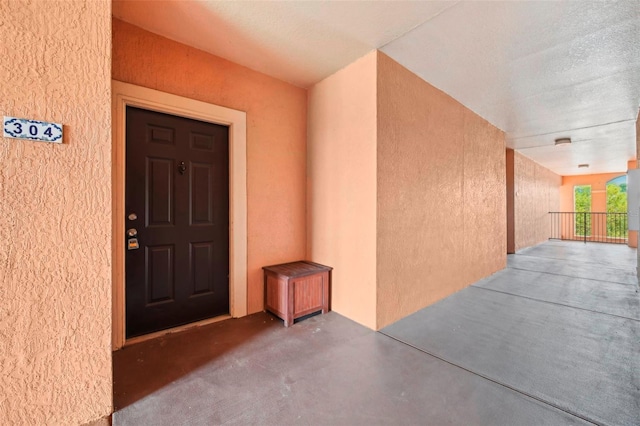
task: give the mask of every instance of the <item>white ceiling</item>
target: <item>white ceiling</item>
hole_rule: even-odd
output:
[[[628,160],[636,156],[636,120],[640,103],[640,1],[626,0],[617,2],[563,1],[559,2],[383,1],[169,1],[113,0],[113,15],[122,20],[302,87],[309,87],[372,50],[377,48],[506,132],[508,145],[561,175],[626,171]],[[554,146],[554,138],[572,137],[572,145]],[[590,163],[589,169],[577,169],[580,163]]]

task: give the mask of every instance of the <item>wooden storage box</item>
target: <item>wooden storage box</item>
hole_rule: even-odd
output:
[[[284,320],[285,326],[290,326],[296,319],[321,310],[323,314],[330,311],[331,283],[331,267],[307,261],[298,261],[289,263],[264,267],[265,299],[265,310],[273,313]]]

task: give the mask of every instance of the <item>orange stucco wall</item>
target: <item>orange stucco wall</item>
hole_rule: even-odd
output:
[[[60,145],[0,138],[0,298],[0,425],[68,425],[81,424],[110,415],[112,403],[111,332],[111,112],[110,104],[111,3],[99,0],[55,1],[0,1],[0,69],[1,81],[0,111],[5,115],[64,123],[64,143]]]
[[[506,151],[506,186],[507,194],[506,192],[507,206],[507,254],[515,254],[515,195],[514,187],[515,173],[514,169],[515,165],[515,150],[507,148]]]
[[[309,93],[308,167],[308,195],[309,227],[307,255],[310,259],[333,267],[332,309],[372,329],[376,328],[376,107],[376,51],[371,53],[312,87]]]
[[[504,267],[506,263],[506,219],[505,144],[504,133],[466,108],[449,96],[430,85],[385,55],[378,53],[377,188],[377,328],[381,328],[447,296]]]
[[[515,251],[547,241],[551,235],[549,212],[556,211],[560,208],[560,186],[563,178],[519,153],[515,151],[514,158],[514,219]]]
[[[305,258],[306,240],[305,186],[306,164],[306,91],[281,81],[204,52],[159,36],[118,20],[113,20],[113,79],[247,112],[247,146],[248,272],[248,312],[253,313],[263,309],[263,287],[262,266]]]
[[[468,285],[504,267],[506,263],[505,141],[503,133],[442,92],[434,88],[380,52],[371,53],[314,86],[309,92],[308,203],[309,219],[308,254],[313,260],[334,266],[333,309],[373,329],[379,329]]]
[[[574,204],[574,189],[576,186],[587,185],[591,186],[591,193],[592,199],[591,212],[606,212],[606,186],[607,182],[626,173],[613,173],[588,175],[566,176],[562,177],[562,185],[560,189],[560,203],[561,211],[568,212],[575,211]],[[606,238],[606,220],[603,216],[594,220],[592,227],[592,232],[595,237],[600,238]],[[562,233],[566,238],[574,238],[574,229],[572,225],[563,227]],[[637,244],[637,236],[634,231],[631,231],[629,237],[629,245],[633,247]]]
[[[639,111],[636,121],[636,147],[637,153],[636,158],[640,158],[640,113]],[[628,236],[628,245],[631,247],[638,248],[638,231],[631,231],[630,229]],[[638,168],[638,161],[639,160],[636,159],[628,161],[628,170],[634,169]],[[640,264],[640,260],[638,263]]]
[[[636,120],[636,160],[639,161],[640,157],[640,109],[639,111]],[[633,167],[636,168],[638,167]]]
[[[637,248],[638,246],[638,231],[629,230],[628,233],[628,246],[630,247]],[[637,160],[632,160],[628,161],[628,170],[635,169],[637,168]],[[636,126],[637,127],[640,125],[637,121]],[[640,134],[635,137],[640,137]]]
[[[606,212],[606,183],[615,178],[626,174],[626,172],[618,173],[597,174],[589,175],[567,176],[562,177],[562,185],[560,189],[560,205],[561,211],[575,211],[574,206],[574,187],[582,185],[591,185],[592,201],[591,212]]]

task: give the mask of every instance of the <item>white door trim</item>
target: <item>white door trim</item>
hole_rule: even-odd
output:
[[[235,317],[247,316],[247,201],[246,168],[246,112],[239,111],[147,88],[112,80],[113,176],[113,233],[112,237],[113,265],[113,317],[112,340],[113,350],[119,349],[126,344],[125,325],[125,271],[124,267],[125,245],[125,160],[126,106],[130,105],[147,109],[229,126],[229,131],[230,239],[229,255],[230,267],[229,285],[230,289],[230,316]]]

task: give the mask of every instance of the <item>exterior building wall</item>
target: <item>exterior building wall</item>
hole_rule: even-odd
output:
[[[112,408],[111,320],[111,110],[110,106],[111,2],[98,0],[46,1],[0,1],[0,70],[2,89],[0,109],[4,115],[62,123],[64,127],[64,143],[56,144],[0,138],[0,347],[0,425],[82,424],[110,415]]]
[[[378,53],[378,79],[377,230],[377,328],[381,328],[445,297],[506,266],[506,217],[505,144],[504,133],[466,108],[451,97],[430,85],[385,55]]]
[[[170,40],[121,21],[113,19],[113,50],[112,75],[113,79],[209,103],[247,112],[247,199],[248,221],[247,263],[248,281],[248,313],[254,313],[263,310],[264,296],[262,266],[304,259],[306,247],[306,136],[307,94],[305,90],[188,46]]]
[[[332,309],[372,329],[376,329],[376,67],[377,53],[374,51],[312,87],[309,92],[308,145],[308,240],[307,258],[333,267]]]
[[[638,231],[629,230],[628,233],[628,246],[633,248],[637,248],[638,246]],[[637,168],[637,160],[632,160],[628,161],[628,170],[635,169]],[[636,124],[637,128],[639,125],[637,122]],[[638,139],[638,134],[637,137]]]
[[[506,193],[507,201],[507,254],[515,254],[515,205],[515,196],[514,185],[515,173],[514,168],[515,164],[515,150],[507,148],[506,151],[506,181],[507,195]]]
[[[614,173],[568,176],[562,177],[562,184],[560,188],[560,211],[567,212],[575,212],[574,199],[575,186],[591,186],[591,212],[605,213],[607,200],[606,192],[606,184],[611,180],[625,174],[624,173]],[[591,236],[587,237],[587,241],[591,238],[602,240],[607,238],[607,225],[605,215],[593,217],[591,224]],[[562,229],[562,234],[563,238],[581,238],[576,236],[573,221],[569,220],[568,223],[563,224]],[[628,238],[630,247],[637,242],[637,234],[634,239],[635,232],[631,231]]]
[[[619,173],[613,173],[586,175],[568,176],[562,177],[562,184],[560,188],[560,210],[570,212],[575,211],[574,202],[574,187],[584,185],[591,186],[592,199],[591,212],[606,212],[606,184],[611,180],[627,173],[623,172]]]
[[[551,235],[551,221],[549,217],[549,212],[558,211],[562,208],[560,201],[560,188],[562,181],[561,177],[517,152],[515,152],[514,159],[514,217],[515,251],[547,241]]]

